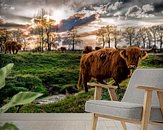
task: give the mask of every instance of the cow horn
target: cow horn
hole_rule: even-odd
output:
[[[141,51],[144,51],[149,52],[153,50],[151,49],[142,49],[141,47]]]

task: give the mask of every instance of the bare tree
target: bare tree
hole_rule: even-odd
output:
[[[4,52],[5,46],[5,42],[9,40],[11,40],[11,32],[6,29],[0,29],[0,52]]]
[[[72,43],[72,39],[71,39],[67,36],[63,38],[62,45],[68,45],[68,48],[71,49]]]
[[[47,19],[43,17],[46,15],[47,15],[47,11],[43,8],[40,8],[42,9],[38,11],[37,16],[33,19],[35,20],[33,20],[36,25],[37,25],[35,29],[36,29],[36,32],[38,32],[40,36],[40,44],[41,52],[43,52],[44,44],[46,40],[44,36],[44,32],[48,31],[47,32],[47,35],[49,35],[48,32],[49,34],[49,30],[45,30],[47,29]]]
[[[158,26],[153,26],[149,28],[151,32],[152,33],[154,46],[157,46],[157,34]]]
[[[97,44],[99,44],[97,45],[102,44],[103,48],[105,47],[105,37],[106,31],[105,27],[100,28],[99,30],[97,30],[96,34],[96,38],[98,42]],[[103,43],[101,43],[101,42],[102,42]]]
[[[45,29],[46,39],[45,39],[48,47],[48,51],[51,51],[51,47],[52,39],[51,41],[52,37],[52,33],[51,35],[52,29],[52,25],[54,25],[55,21],[48,18],[47,20],[46,18],[46,22],[44,24]]]
[[[48,48],[50,45],[50,51],[53,47],[54,48],[56,49],[59,45],[60,40],[61,42],[61,38],[59,34],[55,33],[54,33],[50,35],[50,40],[48,41],[50,41],[48,45]]]
[[[146,28],[147,39],[148,43],[147,48],[151,48],[152,42],[152,34],[149,28]]]
[[[161,52],[162,49],[163,43],[163,29],[162,31],[161,26],[159,26],[157,32],[158,36],[158,40],[160,44],[160,48],[159,46]]]
[[[74,52],[75,48],[75,44],[77,44],[77,42],[79,35],[77,34],[77,30],[74,29],[68,32],[68,34],[69,39],[73,40],[72,41],[72,49]]]
[[[136,42],[135,45],[139,47],[140,46],[142,42],[142,38],[140,32],[139,34],[139,30],[136,34],[135,41]]]
[[[114,47],[117,48],[118,42],[119,41],[120,41],[121,34],[121,30],[118,30],[116,25],[115,27],[114,25],[112,33],[114,42]]]
[[[137,31],[136,35],[136,39],[138,47],[140,44],[141,46],[141,41],[143,45],[143,48],[147,47],[146,46],[146,38],[147,40],[146,28],[144,27],[142,28],[141,28]]]
[[[106,31],[105,33],[106,37],[105,35],[105,40],[107,41],[109,49],[111,46],[111,38],[113,31],[113,26],[108,25],[108,26],[105,27]]]
[[[134,43],[135,37],[136,32],[135,34],[136,30],[134,27],[127,27],[124,32],[123,35],[130,46],[134,45],[131,43]]]

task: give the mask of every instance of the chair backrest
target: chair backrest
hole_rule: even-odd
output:
[[[138,86],[147,86],[163,88],[163,68],[154,68],[152,69],[136,69],[132,75],[129,82],[126,92],[122,100],[122,102],[126,102],[135,103],[143,104],[144,100],[144,91],[136,88]],[[152,106],[156,106],[159,107],[158,97],[157,96],[156,92],[154,92],[152,102]]]

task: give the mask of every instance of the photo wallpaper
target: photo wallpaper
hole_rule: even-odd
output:
[[[135,68],[163,68],[163,0],[0,0],[0,69],[12,62],[14,65],[10,73],[6,78],[2,77],[3,81],[5,78],[5,85],[2,84],[3,87],[0,91],[0,107],[9,102],[16,93],[29,91],[31,92],[42,93],[42,95],[31,103],[21,106],[14,106],[7,110],[7,112],[35,112],[61,113],[70,112],[85,112],[84,107],[86,101],[93,98],[94,89],[85,86],[87,81],[105,83],[118,86],[118,99],[121,100],[126,89],[130,77]],[[110,57],[116,61],[115,66],[119,65],[121,61],[126,64],[124,68],[118,68],[116,78],[111,73],[112,70],[107,69],[112,62],[108,60]],[[132,55],[127,59],[128,52],[123,51],[129,47],[135,47],[140,54],[138,55],[131,51]],[[102,97],[104,99],[110,99],[106,91],[104,91]],[[121,59],[119,60],[111,56],[115,51]],[[129,58],[131,61],[135,58],[135,62],[129,64]],[[97,71],[96,76],[92,73]],[[124,72],[118,70],[127,70]],[[91,57],[98,57],[94,59]]]

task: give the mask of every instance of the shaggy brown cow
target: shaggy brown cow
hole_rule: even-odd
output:
[[[103,49],[101,47],[97,47],[96,45],[95,50]]]
[[[86,54],[81,57],[80,64],[80,73],[78,83],[78,88],[83,84],[85,88],[85,91],[88,92],[87,82],[90,81],[90,80],[92,77],[97,79],[98,82],[103,83],[105,83],[103,81],[104,79],[113,78],[115,81],[115,85],[117,85],[127,78],[130,75],[131,69],[135,69],[137,67],[139,59],[141,58],[141,59],[145,57],[148,54],[144,51],[141,51],[141,49],[137,47],[128,47],[128,48],[121,50],[116,49],[112,48],[108,48],[102,49]]]
[[[92,50],[92,46],[85,46],[83,52],[83,54],[88,54],[86,53],[92,52],[93,48]]]
[[[19,50],[21,50],[22,45],[15,41],[7,41],[5,44],[5,53],[10,52],[8,53],[12,54],[10,53],[17,54]]]

